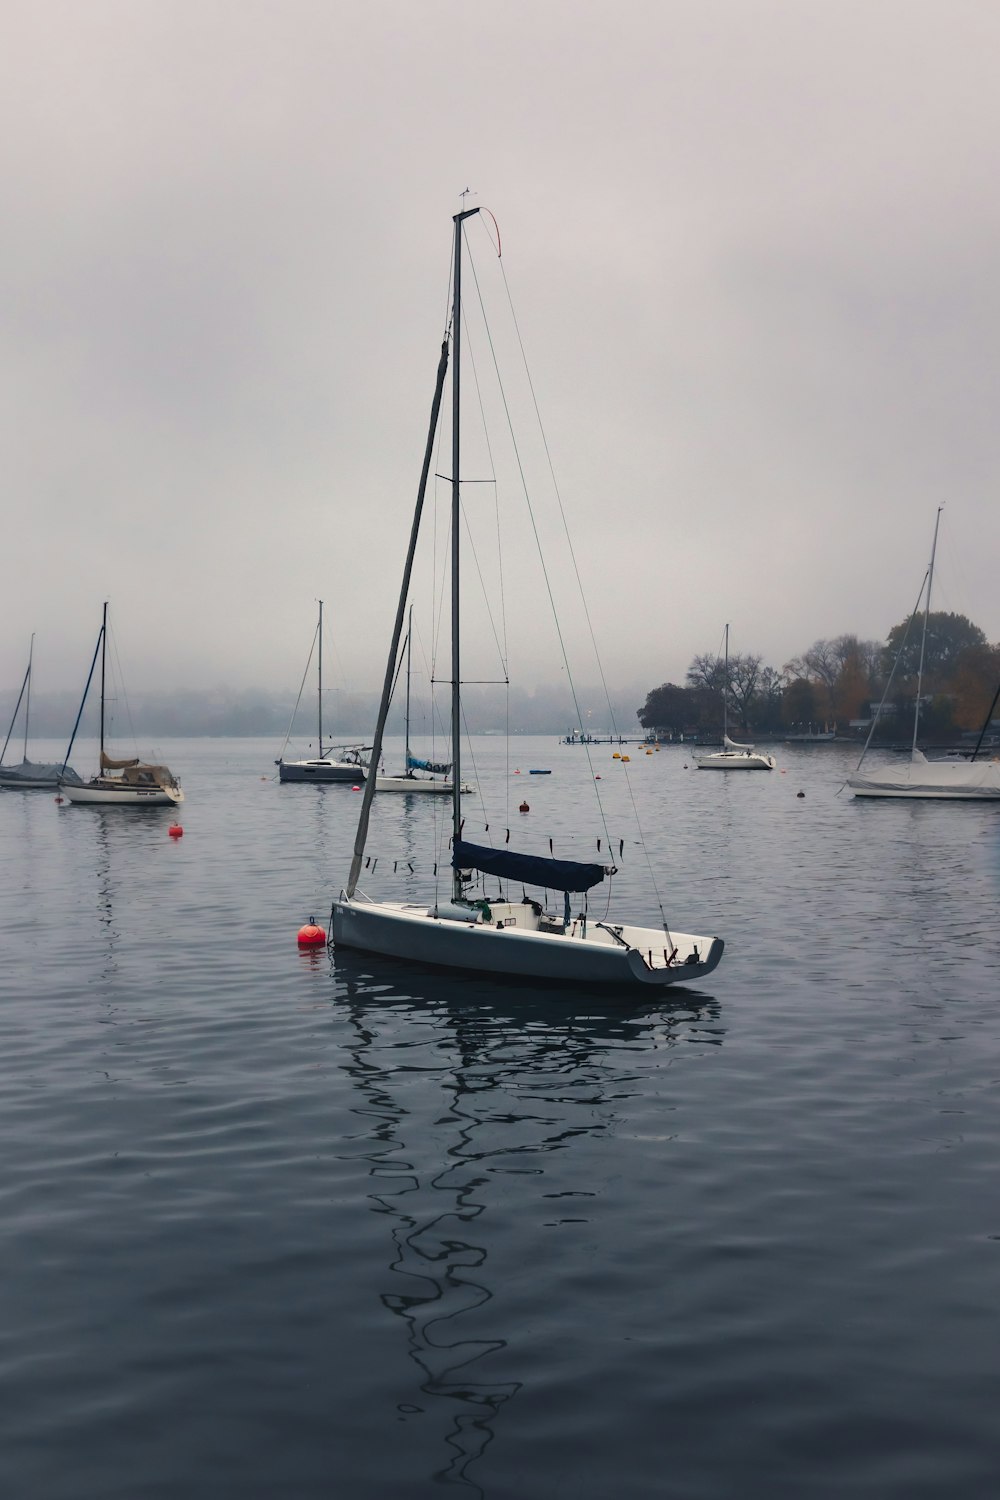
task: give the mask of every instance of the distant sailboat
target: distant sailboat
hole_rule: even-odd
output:
[[[412,623],[412,604],[410,608],[406,645],[405,747],[404,770],[400,776],[377,775],[376,790],[380,792],[395,792],[407,794],[450,796],[454,786],[449,776],[452,769],[452,762],[437,762],[412,756],[410,738]],[[468,793],[474,789],[464,784],[461,791]]]
[[[57,790],[61,777],[76,782],[80,780],[75,772],[59,763],[42,763],[29,760],[28,755],[31,686],[34,634],[32,633],[29,649],[29,661],[8,731],[0,757],[0,787],[13,790]],[[20,765],[2,765],[10,741],[22,703],[24,703],[24,736],[22,761]]]
[[[461,287],[463,224],[478,208],[454,215],[454,250],[450,336],[452,353],[451,554],[451,749],[452,757],[450,898],[421,903],[372,900],[358,890],[377,780],[366,782],[347,885],[331,907],[333,945],[419,962],[474,971],[478,976],[539,979],[546,982],[621,986],[622,991],[694,983],[717,968],[724,946],[718,937],[676,933],[667,927],[647,928],[588,916],[585,894],[616,872],[613,866],[529,855],[471,842],[465,837],[461,795],[460,565],[462,522],[460,479],[460,362],[462,323]],[[391,695],[448,357],[447,334],[441,351],[431,419],[374,739],[373,762],[377,764]],[[475,872],[497,878],[499,894],[472,901],[466,896]],[[524,885],[563,895],[562,911],[546,912],[541,901],[523,894]],[[571,916],[570,893],[582,896],[577,917]],[[503,882],[510,882],[520,894],[517,900],[503,894]]]
[[[929,760],[917,746],[927,631],[940,518],[943,507],[939,507],[936,516],[930,561],[922,594],[925,600],[916,690],[911,751],[908,764],[885,766],[863,773],[862,768],[878,719],[878,710],[855,773],[847,778],[847,784],[855,796],[865,798],[936,800],[945,801],[976,801],[1000,799],[1000,761],[976,759],[986,731],[982,733],[969,760]],[[915,618],[920,603],[919,599],[911,621]]]
[[[723,750],[694,757],[697,768],[726,771],[737,770],[773,770],[777,762],[773,756],[756,751],[754,746],[733,742],[728,736],[729,656],[728,657],[729,627],[728,622],[725,626],[725,657],[723,691]]]
[[[183,801],[184,795],[175,777],[165,765],[142,762],[139,758],[115,759],[108,755],[105,747],[106,660],[108,604],[103,605],[102,624],[76,721],[66,754],[58,790],[73,804],[140,808],[175,805]],[[89,691],[99,653],[101,664],[100,691],[100,756],[98,773],[86,783],[69,779],[65,773]]]
[[[318,757],[287,762],[281,755],[275,763],[278,767],[280,782],[310,782],[320,784],[359,784],[367,776],[367,764],[362,757],[367,747],[359,745],[327,745],[324,750],[323,716],[323,601],[320,599],[318,621],[315,640],[318,644],[317,723]],[[334,758],[334,751],[341,751],[340,758]]]

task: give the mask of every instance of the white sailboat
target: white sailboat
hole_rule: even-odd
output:
[[[925,600],[918,669],[910,761],[899,765],[892,765],[863,772],[862,768],[879,716],[877,711],[855,773],[846,780],[854,796],[866,798],[935,800],[964,802],[1000,799],[1000,761],[977,759],[983,738],[982,734],[969,760],[929,760],[917,746],[927,631],[940,518],[943,507],[939,507],[936,516],[930,561],[926,577],[926,588],[920,591]]]
[[[0,757],[0,788],[15,790],[57,790],[61,777],[77,782],[81,780],[75,771],[58,763],[44,763],[32,761],[28,757],[31,682],[32,674],[34,632],[32,633],[29,649],[29,661]],[[6,765],[2,764],[23,700],[24,706],[24,732],[22,762],[18,765]]]
[[[694,757],[698,769],[729,771],[734,770],[774,770],[776,763],[775,757],[757,751],[753,745],[745,745],[732,741],[728,735],[729,666],[728,658],[729,626],[728,622],[725,626],[725,658],[723,692],[723,750]]]
[[[722,957],[723,941],[718,937],[676,933],[667,926],[652,928],[588,918],[584,894],[615,872],[605,865],[537,857],[471,843],[464,838],[461,796],[460,543],[461,532],[460,459],[461,287],[463,224],[480,210],[471,208],[455,215],[451,331],[452,362],[451,545],[451,693],[452,777],[451,899],[420,903],[371,900],[358,889],[376,783],[366,782],[349,878],[330,914],[334,946],[353,948],[406,960],[469,970],[485,975],[637,988],[695,982],[714,970]],[[373,762],[377,764],[392,687],[448,358],[447,335],[441,352],[431,420],[375,735]],[[539,899],[508,900],[500,883],[510,880],[519,892],[525,885],[563,893],[563,911],[547,913]],[[499,894],[472,901],[465,896],[474,872],[498,878]],[[571,917],[570,892],[583,895],[583,912]]]
[[[405,746],[403,772],[397,776],[377,775],[376,790],[382,792],[425,795],[452,796],[453,782],[450,778],[452,762],[439,762],[415,757],[411,752],[410,737],[412,627],[412,608],[411,604],[406,641]],[[474,789],[468,785],[462,785],[462,793],[469,793]]]
[[[59,791],[71,803],[81,805],[116,806],[139,808],[176,805],[183,801],[184,794],[177,780],[165,765],[142,762],[139,758],[115,759],[107,754],[105,744],[106,657],[108,605],[105,601],[99,636],[80,707],[62,768],[65,773],[88,694],[99,652],[101,663],[100,696],[100,756],[98,773],[87,782],[73,781],[64,774],[59,782]]]
[[[367,765],[363,757],[366,747],[359,745],[327,745],[324,750],[323,719],[323,600],[320,601],[315,641],[318,645],[318,680],[317,689],[318,711],[318,757],[286,762],[281,755],[276,761],[280,782],[309,782],[321,784],[358,784],[366,778]],[[292,729],[284,742],[286,746]]]

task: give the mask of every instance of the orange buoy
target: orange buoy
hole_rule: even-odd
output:
[[[612,758],[619,760],[622,758],[620,752],[616,751],[613,754]]]
[[[326,934],[324,929],[316,924],[314,918],[310,918],[310,922],[298,930],[297,940],[299,947],[315,947],[326,944]]]
[[[176,823],[169,826],[168,833],[172,839],[178,839],[183,836],[184,830],[182,826]]]
[[[529,804],[524,800],[519,807],[519,811],[522,813],[526,813],[530,811]]]
[[[623,763],[629,762],[631,757],[627,754],[620,756]]]

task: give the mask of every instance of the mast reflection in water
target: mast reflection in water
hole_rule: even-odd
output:
[[[334,967],[355,1035],[346,1067],[361,1099],[352,1109],[361,1121],[373,1185],[370,1206],[390,1220],[392,1281],[381,1295],[382,1305],[405,1322],[409,1356],[419,1371],[417,1393],[397,1406],[402,1419],[433,1415],[447,1423],[441,1437],[448,1456],[432,1479],[485,1493],[470,1471],[492,1441],[500,1410],[521,1391],[534,1362],[520,1318],[516,1288],[532,1277],[532,1266],[513,1260],[523,1250],[524,1226],[511,1230],[520,1203],[540,1229],[589,1223],[588,1201],[600,1196],[582,1162],[578,1187],[566,1189],[573,1165],[559,1159],[559,1192],[546,1193],[547,1155],[615,1131],[623,1073],[606,1057],[608,1045],[672,1048],[707,1020],[701,1041],[721,1042],[716,1002],[687,994],[677,1004],[605,1010],[589,996],[574,1013],[572,1002],[521,986],[513,999],[505,987],[453,974],[407,977],[403,991],[398,963],[340,953]],[[571,1213],[553,1213],[548,1204],[569,1198]],[[439,1090],[427,1087],[431,1074],[439,1075]]]

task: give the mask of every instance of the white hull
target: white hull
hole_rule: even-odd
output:
[[[557,922],[538,918],[530,904],[489,903],[491,920],[456,920],[437,916],[425,906],[350,900],[342,895],[332,908],[332,940],[336,946],[352,948],[413,962],[469,970],[482,974],[592,985],[663,988],[675,984],[689,984],[713,972],[722,957],[722,939],[671,933],[677,954],[669,964],[662,930],[615,925],[621,941],[596,922],[574,923],[566,933]]]
[[[322,760],[293,762],[278,761],[280,782],[309,782],[323,784],[360,784],[365,780],[366,768],[358,763]]]
[[[385,792],[424,795],[441,795],[451,797],[453,789],[453,782],[429,779],[423,779],[413,776],[377,776],[376,781],[376,792]],[[474,788],[464,783],[461,789],[463,794],[471,793]]]
[[[20,768],[0,768],[0,788],[12,790],[43,790],[56,791],[59,787],[59,768],[48,774],[35,774],[29,769],[22,773]]]
[[[724,751],[695,757],[698,768],[725,771],[772,770],[776,767],[775,757],[754,752]]]
[[[846,783],[856,797],[893,799],[960,801],[1000,801],[1000,762],[930,762],[922,759],[903,765],[850,776]]]
[[[93,782],[81,785],[62,783],[59,787],[60,794],[69,802],[80,805],[121,806],[137,808],[175,806],[184,800],[184,793],[179,787],[174,790],[157,786],[148,787],[124,785],[117,786]]]

